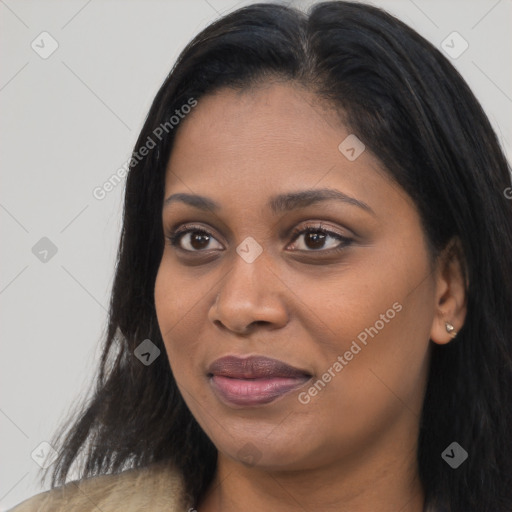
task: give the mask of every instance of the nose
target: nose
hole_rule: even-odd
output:
[[[276,329],[284,327],[288,321],[288,314],[285,298],[286,287],[277,276],[276,272],[270,267],[263,254],[250,264],[236,254],[233,266],[221,280],[214,304],[209,308],[208,319],[217,326],[239,334],[248,334],[258,326],[262,325],[269,329]]]

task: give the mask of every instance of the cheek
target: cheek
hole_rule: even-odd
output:
[[[156,312],[159,327],[164,342],[171,367],[177,379],[194,361],[194,355],[197,351],[199,345],[194,341],[200,339],[198,317],[205,314],[206,300],[208,293],[207,287],[201,285],[201,279],[196,280],[192,283],[184,280],[183,275],[173,269],[171,264],[163,259],[156,278],[154,291]]]
[[[327,306],[320,310],[316,296],[308,296],[308,304],[318,312],[322,324],[329,327],[330,342],[317,345],[313,359],[323,362],[317,368],[317,379],[330,381],[325,387],[319,383],[319,392],[313,391],[312,409],[319,414],[342,414],[340,421],[350,417],[356,422],[360,422],[360,427],[371,424],[370,418],[390,417],[405,405],[419,414],[427,371],[429,336],[433,314],[432,300],[433,294],[433,283],[426,260],[420,252],[414,257],[406,253],[384,258],[384,255],[366,262],[356,272],[353,266],[349,272],[334,279],[324,295],[323,302]]]

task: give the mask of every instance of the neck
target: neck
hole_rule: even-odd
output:
[[[247,512],[270,510],[278,512],[295,512],[299,509],[308,510],[364,512],[369,510],[376,511],[423,512],[424,491],[418,476],[418,471],[415,448],[405,453],[402,445],[398,451],[396,445],[392,444],[378,453],[359,453],[350,460],[344,459],[342,463],[338,462],[315,469],[288,471],[277,471],[245,466],[219,453],[217,470],[213,481],[198,507],[198,512],[227,512],[243,510]]]

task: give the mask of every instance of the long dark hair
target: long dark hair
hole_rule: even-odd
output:
[[[456,339],[444,346],[433,345],[430,371],[420,426],[418,459],[427,505],[450,511],[511,511],[512,503],[512,204],[505,191],[511,186],[510,170],[496,136],[482,108],[458,72],[436,48],[398,19],[373,6],[343,1],[317,4],[306,14],[293,8],[270,4],[253,4],[223,17],[198,34],[183,51],[156,96],[136,144],[126,184],[124,217],[103,356],[92,393],[58,439],[60,455],[53,467],[52,486],[64,483],[75,463],[84,477],[146,466],[157,461],[167,461],[183,472],[187,491],[196,500],[206,490],[214,474],[218,452],[191,415],[179,392],[166,357],[159,357],[148,367],[135,358],[134,349],[148,337],[166,355],[157,322],[153,292],[164,243],[161,215],[165,170],[178,126],[169,121],[179,109],[222,87],[247,88],[255,83],[276,78],[302,84],[337,108],[344,122],[382,162],[393,179],[409,194],[417,206],[434,257],[455,237],[463,250],[467,280],[467,318]],[[440,455],[455,440],[470,456],[458,469],[452,469]],[[158,144],[140,159],[139,149],[150,145],[149,139]]]

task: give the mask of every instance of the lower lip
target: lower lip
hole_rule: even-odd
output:
[[[299,378],[285,378],[278,377],[272,378],[250,379],[238,379],[215,375],[210,378],[211,386],[221,400],[231,405],[244,406],[249,406],[266,404],[272,402],[278,398],[299,388],[306,382],[311,379],[306,376]]]

